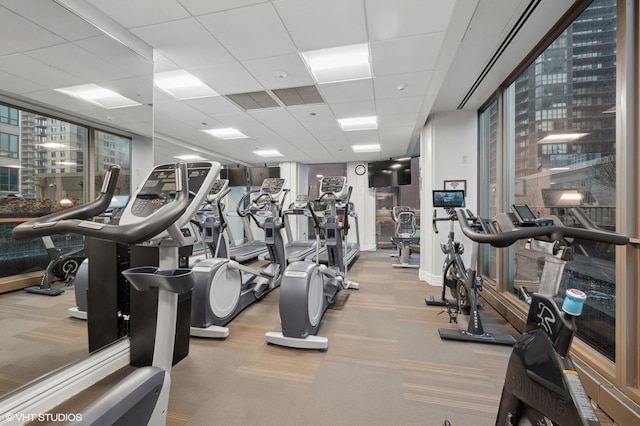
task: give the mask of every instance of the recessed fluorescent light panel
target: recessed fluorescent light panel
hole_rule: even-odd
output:
[[[321,84],[371,78],[372,75],[370,63],[369,48],[368,43],[331,48],[302,52],[301,54],[308,67],[317,83]]]
[[[205,132],[217,138],[222,139],[237,139],[248,138],[248,136],[234,128],[220,128],[216,129],[202,130]]]
[[[259,156],[266,157],[279,157],[284,155],[277,150],[255,150],[257,151],[252,151],[254,155],[255,154]]]
[[[174,157],[175,158],[184,161],[198,161],[205,160],[205,158],[200,156],[201,155],[179,155]]]
[[[353,145],[352,148],[355,153],[380,152],[380,145],[378,144],[368,144],[366,145]]]
[[[106,109],[112,109],[136,106],[142,105],[113,91],[94,84],[85,84],[87,85],[72,86],[63,88],[53,89],[57,92],[70,96],[78,98],[85,101],[90,102]]]
[[[347,118],[337,120],[339,124],[343,131],[371,130],[378,128],[376,116],[371,116],[367,117]]]
[[[567,133],[563,134],[554,134],[548,135],[540,140],[539,142],[544,143],[567,142],[573,141],[588,135],[588,133]]]
[[[170,95],[177,99],[182,100],[219,96],[219,94],[208,86],[203,83],[197,78],[184,70],[178,70],[165,72],[154,74],[154,82],[156,86]]]

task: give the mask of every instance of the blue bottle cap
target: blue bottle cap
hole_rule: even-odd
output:
[[[587,297],[583,291],[576,289],[568,289],[566,292],[564,301],[563,303],[562,310],[568,314],[575,316],[579,316],[581,314],[585,301]]]

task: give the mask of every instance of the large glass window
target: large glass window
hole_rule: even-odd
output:
[[[511,83],[506,92],[507,146],[513,183],[509,200],[518,203],[528,204],[538,216],[556,215],[568,225],[573,225],[567,209],[579,205],[599,226],[615,229],[616,187],[615,137],[616,129],[615,109],[616,101],[616,0],[595,0]],[[582,289],[589,296],[584,313],[579,319],[579,336],[613,361],[615,354],[615,259],[613,247],[582,241],[574,241],[574,260],[566,266],[564,281],[569,286]],[[535,286],[539,279],[543,264],[542,259],[525,250],[521,244],[515,246],[513,279],[509,291],[520,285]]]
[[[0,216],[3,220],[0,226],[0,261],[3,265],[0,276],[9,276],[43,269],[47,266],[48,260],[44,245],[40,240],[16,241],[11,238],[11,231],[15,225],[26,218],[41,216],[56,210],[86,202],[89,195],[86,190],[86,184],[88,171],[85,166],[89,142],[89,128],[32,112],[0,105],[0,157]],[[130,161],[131,139],[95,130],[96,171],[95,185],[99,193],[105,169],[111,164],[121,165],[117,194],[124,195],[130,194]],[[53,237],[56,248],[65,253],[79,249],[83,244],[83,237],[76,235]]]
[[[488,175],[484,178],[489,180],[480,188],[488,188],[488,193],[485,195],[488,200],[488,210],[479,213],[484,216],[491,217],[498,213],[498,182],[497,173],[498,167],[497,158],[497,100],[493,100],[488,107],[481,111],[479,118],[479,132],[480,143],[483,148],[482,157],[482,162],[489,165]],[[481,245],[482,253],[481,262],[482,272],[496,283],[497,280],[497,248],[487,245]]]

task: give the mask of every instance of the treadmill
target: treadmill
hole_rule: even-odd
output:
[[[345,257],[345,265],[350,266],[358,257],[360,250],[360,244],[358,218],[352,201],[347,204],[338,202],[336,205],[336,213],[339,218],[345,215],[345,210],[346,208],[350,217],[354,219],[356,236],[356,242],[343,242]],[[328,256],[326,247],[324,247],[319,250],[319,263],[328,264]],[[316,252],[313,252],[306,256],[304,260],[309,261],[316,262]],[[345,241],[348,234],[348,229],[344,229],[344,233]],[[346,179],[343,180],[346,189]],[[341,193],[342,189],[334,192]]]
[[[303,261],[308,256],[316,253],[317,242],[314,240],[294,240],[289,220],[290,216],[295,215],[303,216],[308,219],[309,212],[307,207],[309,200],[308,194],[297,195],[295,202],[290,204],[289,208],[283,211],[284,219],[284,224],[288,242],[285,245],[285,256],[288,264],[295,261]],[[268,252],[267,254],[259,256],[259,260],[270,260]]]
[[[236,208],[237,215],[242,217],[245,233],[247,240],[245,243],[229,247],[229,255],[230,259],[241,263],[257,259],[261,256],[265,256],[269,251],[264,240],[256,240],[253,235],[251,228],[251,224],[247,216],[240,213],[243,208],[242,204],[251,193],[257,193],[256,199],[262,197],[270,196],[276,199],[286,196],[287,191],[283,190],[284,179],[278,179],[279,185],[264,186],[266,181],[273,181],[273,179],[265,179],[260,189],[251,191],[241,198]],[[278,205],[282,205],[282,199]]]

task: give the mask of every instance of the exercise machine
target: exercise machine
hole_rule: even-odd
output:
[[[241,218],[243,222],[244,230],[247,240],[243,244],[235,245],[231,245],[229,249],[229,257],[233,260],[240,262],[246,262],[257,259],[259,256],[267,254],[268,250],[264,240],[255,239],[251,227],[251,223],[247,214],[241,214],[242,211],[246,211],[244,204],[248,202],[252,203],[250,195],[257,194],[257,197],[263,197],[262,187],[259,189],[250,191],[244,194],[236,206],[236,215]],[[288,192],[280,188],[278,192],[274,192],[269,195],[274,204],[269,204],[269,208],[281,208]],[[269,189],[275,191],[276,187]],[[228,216],[234,214],[229,212]]]
[[[420,239],[416,235],[417,230],[415,218],[415,213],[409,206],[394,206],[392,210],[392,218],[395,224],[395,234],[390,240],[397,246],[397,253],[391,257],[397,257],[399,263],[392,264],[392,267],[412,268],[419,268],[419,264],[410,263],[411,250],[411,246],[419,244]]]
[[[289,205],[288,209],[283,211],[284,226],[287,238],[287,242],[285,245],[285,255],[288,263],[304,260],[309,255],[316,252],[317,240],[295,240],[291,230],[291,216],[298,216],[305,217],[303,223],[306,229],[308,223],[308,219],[310,215],[307,208],[309,201],[309,197],[305,194],[297,195],[295,201]],[[269,254],[259,256],[259,260],[269,260]]]
[[[321,183],[321,195],[319,201],[327,201],[329,205],[325,213],[325,220],[322,224],[309,202],[306,206],[313,219],[317,240],[322,230],[325,236],[325,245],[328,257],[328,265],[307,261],[292,262],[284,273],[280,290],[279,309],[282,331],[270,331],[265,334],[266,343],[295,348],[326,350],[328,346],[328,338],[316,335],[322,318],[328,307],[335,302],[339,291],[343,289],[359,289],[359,284],[348,280],[343,241],[343,230],[348,228],[348,211],[344,209],[341,219],[337,214],[336,204],[339,199],[346,199],[347,205],[351,195],[352,187],[347,187],[345,177],[323,177]]]
[[[178,268],[178,248],[193,243],[194,239],[183,226],[192,218],[198,206],[205,197],[209,186],[219,171],[219,164],[210,162],[155,166],[127,206],[118,225],[99,223],[87,219],[104,211],[114,193],[119,172],[119,166],[111,166],[105,177],[101,193],[96,201],[17,225],[13,231],[13,237],[22,240],[57,234],[73,233],[126,244],[142,244],[159,248],[160,267],[144,267],[131,269],[124,272],[131,285],[142,292],[158,288],[157,321],[152,365],[140,368],[136,370],[101,396],[79,413],[78,420],[69,424],[138,424],[161,425],[166,423],[171,377],[171,371],[177,320],[178,295],[190,291],[193,285],[191,270]],[[189,185],[190,181],[199,181],[199,188]]]
[[[202,208],[196,213],[202,220],[192,220],[200,233],[202,241],[205,246],[205,258],[214,258],[218,257],[225,258],[229,258],[229,247],[228,240],[224,235],[228,235],[228,224],[225,218],[222,200],[230,191],[228,179],[218,179],[214,183]]]
[[[470,224],[464,211],[459,209],[456,213],[463,233],[473,241],[499,247],[507,247],[520,240],[526,241],[525,248],[544,256],[545,260],[538,290],[531,296],[525,289],[521,292],[530,305],[524,332],[514,347],[508,363],[505,380],[498,411],[496,425],[596,425],[600,424],[569,353],[572,340],[577,330],[575,320],[581,313],[586,297],[586,293],[578,289],[561,289],[562,273],[567,262],[573,259],[572,249],[575,239],[579,239],[624,246],[629,240],[627,236],[605,230],[594,224],[581,209],[574,207],[569,211],[581,228],[565,226],[558,217],[537,218],[526,205],[514,205],[511,213],[501,213],[490,219],[479,219],[484,225],[481,229]]]
[[[272,290],[280,286],[286,263],[282,233],[282,214],[278,197],[282,193],[286,194],[288,190],[284,189],[285,179],[275,178],[268,178],[263,181],[259,194],[251,203],[247,209],[237,211],[241,217],[250,217],[260,229],[264,231],[265,243],[270,256],[270,263],[265,269],[258,269],[244,265],[227,258],[216,258],[203,260],[193,267],[195,284],[193,291],[191,321],[191,335],[199,337],[226,338],[229,334],[228,323],[247,307],[261,299]],[[218,220],[211,216],[202,224],[207,244],[216,244],[216,254],[224,245],[224,215],[218,213]],[[247,198],[251,193],[246,193],[243,198]]]
[[[446,208],[447,216],[442,218],[437,218],[437,210],[434,210],[434,216],[432,222],[434,232],[438,234],[437,221],[450,221],[450,227],[446,244],[441,244],[441,249],[445,256],[442,271],[443,283],[441,297],[438,301],[432,296],[425,300],[426,304],[432,306],[443,306],[450,319],[450,323],[457,323],[459,313],[469,316],[467,330],[455,328],[440,328],[438,331],[441,338],[447,340],[458,340],[482,343],[490,343],[506,345],[514,345],[516,341],[514,337],[507,333],[485,331],[479,312],[477,300],[477,292],[482,290],[482,278],[476,275],[476,270],[478,251],[478,243],[473,243],[471,267],[467,268],[464,263],[462,256],[464,249],[463,244],[455,240],[454,226],[458,218],[455,208],[464,206],[464,192],[460,190],[451,190],[443,191],[433,190],[433,201],[434,207]],[[464,213],[470,216],[474,227],[482,226],[481,222],[467,209]],[[455,301],[451,303],[446,297],[445,292],[447,287]]]
[[[70,286],[73,282],[80,266],[86,257],[86,254],[83,247],[65,254],[61,254],[60,250],[56,248],[53,239],[49,236],[43,236],[41,239],[44,245],[50,260],[44,272],[39,285],[27,287],[24,290],[29,293],[54,296],[64,293],[65,287]],[[63,281],[63,285],[54,286],[55,282]]]
[[[351,265],[358,257],[360,250],[360,238],[358,221],[358,217],[353,203],[345,199],[346,194],[342,194],[326,206],[325,211],[320,215],[323,217],[334,215],[340,217],[344,217],[348,216],[353,219],[355,226],[356,242],[348,242],[347,238],[350,228],[350,223],[347,221],[342,232],[344,238],[343,247],[344,257],[339,260],[347,265]],[[305,257],[305,261],[318,262],[327,265],[329,261],[326,244],[320,250]],[[319,207],[325,204],[324,194],[321,194],[320,198],[315,201],[313,208],[315,212],[318,212]],[[332,178],[344,179],[346,189],[346,177],[341,176]],[[345,269],[342,265],[339,269]]]

